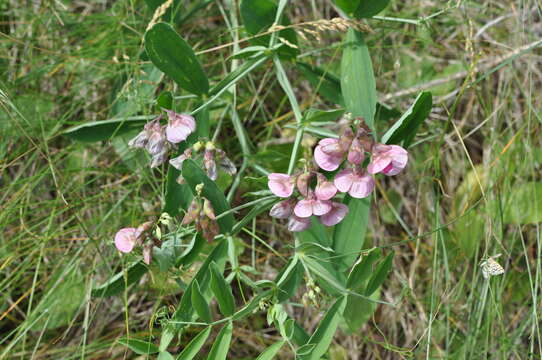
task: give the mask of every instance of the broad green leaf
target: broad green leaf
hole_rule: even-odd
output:
[[[145,33],[145,49],[147,54],[155,66],[178,83],[180,87],[188,91],[197,95],[202,95],[207,93],[209,89],[209,85],[208,80],[193,50],[182,37],[178,35],[171,25],[160,21]]]
[[[232,335],[232,331],[233,327],[231,320],[222,328],[216,337],[207,359],[210,360],[224,360],[226,359],[230,344]]]
[[[363,117],[370,128],[374,128],[374,118],[377,100],[376,87],[371,60],[367,46],[363,39],[363,35],[360,32],[350,28],[347,33],[341,64],[341,87],[347,111],[351,112],[353,116],[359,116]]]
[[[353,332],[358,331],[360,327],[368,321],[371,317],[376,309],[378,305],[376,301],[379,297],[379,293],[377,290],[370,298],[374,301],[350,294],[347,297],[347,303],[345,308],[343,317],[347,324],[349,329]]]
[[[404,148],[408,148],[414,138],[419,127],[424,121],[430,113],[432,105],[432,97],[431,92],[423,92],[418,95],[415,101],[407,111],[403,115],[384,135],[381,140],[382,143],[389,144],[401,144]]]
[[[298,238],[301,244],[306,243],[313,243],[318,244],[325,247],[329,247],[332,245],[332,241],[328,235],[325,226],[313,216],[311,219],[311,227],[308,229],[303,231],[298,234]]]
[[[372,1],[374,0],[334,0],[337,6],[347,14],[350,15],[359,7],[360,3],[360,1],[363,2]]]
[[[504,210],[504,222],[510,224],[536,224],[542,222],[542,182],[528,182],[530,183],[521,184],[513,187]]]
[[[175,360],[175,359],[169,352],[165,351],[161,352],[160,352],[157,358],[157,360]]]
[[[198,353],[205,343],[211,332],[212,326],[208,326],[192,339],[179,355],[176,360],[192,360]]]
[[[186,266],[190,264],[194,261],[201,251],[206,243],[206,240],[198,233],[196,233],[180,257],[176,261],[176,266],[180,266],[182,265]]]
[[[173,96],[171,92],[169,91],[162,91],[157,98],[157,111],[161,111],[163,109],[173,110]]]
[[[116,118],[105,120],[85,123],[70,128],[64,131],[62,134],[72,139],[83,142],[95,142],[110,139],[111,137],[135,130],[142,129],[143,125],[153,116],[135,116],[131,117]]]
[[[119,272],[111,278],[105,283],[96,288],[93,289],[91,293],[92,297],[107,297],[112,296],[118,294],[124,290],[127,285],[128,286],[137,281],[148,271],[148,267],[142,262],[140,261],[131,265],[126,269],[127,275],[127,279],[123,276],[125,275],[124,271]]]
[[[277,276],[277,299],[279,303],[286,301],[294,295],[303,277],[304,271],[302,264],[298,261],[297,257],[292,258],[281,272]]]
[[[117,342],[128,347],[130,349],[137,354],[141,355],[159,353],[159,348],[155,345],[149,342],[142,340],[131,338],[120,338]]]
[[[342,296],[335,301],[335,303],[331,306],[322,319],[316,330],[309,340],[307,344],[315,344],[315,346],[309,354],[299,357],[300,360],[319,360],[326,352],[333,338],[345,307],[346,303],[346,297]]]
[[[256,296],[247,304],[239,310],[232,316],[232,320],[236,321],[241,319],[249,315],[253,314],[254,310],[259,307],[260,303],[261,300],[270,296],[271,292],[271,290],[266,290]]]
[[[333,236],[333,248],[338,258],[336,262],[340,270],[345,270],[353,264],[363,246],[368,223],[369,214],[371,203],[371,196],[361,199],[353,198],[346,194],[343,203],[349,207],[349,211],[346,217],[340,223],[336,225]]]
[[[234,298],[232,294],[231,288],[224,278],[220,270],[213,261],[210,265],[211,275],[211,288],[217,300],[221,313],[225,316],[230,316],[234,313],[235,307],[235,302]]]
[[[188,184],[178,184],[177,179],[181,174],[181,172],[172,166],[168,166],[166,185],[165,203],[163,211],[167,213],[171,216],[175,216],[179,214],[181,209],[187,210],[193,198],[193,194]]]
[[[368,18],[372,17],[376,15],[385,9],[389,5],[390,0],[361,0],[359,5],[355,11],[354,16],[359,19],[362,18]]]
[[[344,113],[344,109],[322,110],[318,109],[314,109],[310,108],[304,116],[303,123],[308,125],[319,126],[319,123],[323,123],[325,124],[330,122],[334,122],[338,121]]]
[[[369,252],[366,256],[364,256],[355,264],[350,273],[347,280],[347,288],[357,292],[361,291],[361,287],[370,276],[372,273],[372,265],[381,255],[380,249],[376,248]]]
[[[205,322],[209,323],[212,321],[212,317],[209,306],[206,301],[200,290],[197,280],[194,280],[193,284],[192,282],[191,297],[192,303],[199,317]]]
[[[202,169],[193,160],[189,159],[183,162],[183,177],[192,190],[195,194],[195,187],[200,184],[203,184],[202,196],[208,199],[211,203],[217,216],[230,209],[229,205],[224,195],[213,181],[209,179]],[[234,223],[233,214],[229,213],[217,220],[222,233],[227,233],[231,231]]]
[[[303,257],[302,260],[304,265],[311,271],[313,275],[320,279],[324,281],[323,286],[327,285],[332,288],[325,288],[329,292],[342,293],[346,293],[345,283],[342,273],[335,270],[333,266],[324,261],[318,261],[312,258],[307,257]]]
[[[175,265],[175,261],[176,257],[174,239],[165,241],[161,244],[160,248],[153,246],[152,259],[158,263],[159,270],[162,272],[167,272],[171,267]]]
[[[302,327],[293,319],[289,318],[284,323],[285,332],[288,336],[288,338],[292,340],[292,342],[298,346],[302,346],[308,343],[310,337]]]
[[[282,340],[273,344],[266,349],[255,359],[258,360],[272,360],[280,350],[286,341]]]
[[[382,262],[378,265],[365,290],[365,296],[371,296],[382,284],[388,275],[388,274],[392,267],[394,254],[392,251]]]
[[[274,23],[278,7],[274,1],[270,0],[242,0],[240,7],[240,12],[246,31],[251,35],[256,35],[265,31]],[[297,37],[294,29],[286,29],[278,32],[278,37],[282,38],[291,44],[297,45]],[[288,57],[295,57],[299,52],[299,50],[286,45],[279,48],[279,54]],[[270,41],[270,34],[263,36],[259,36],[251,41],[254,45],[268,46]],[[281,25],[288,26],[290,22],[285,14],[282,15]]]

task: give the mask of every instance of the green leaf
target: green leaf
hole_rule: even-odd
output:
[[[209,306],[206,301],[200,290],[199,284],[198,284],[197,280],[194,280],[192,286],[191,293],[191,297],[192,303],[198,315],[204,322],[208,323],[212,322],[212,317]]]
[[[299,262],[297,257],[293,257],[284,268],[277,276],[277,299],[279,303],[286,301],[294,295],[303,277],[304,271],[302,264]]]
[[[209,85],[208,80],[193,50],[182,37],[178,35],[171,25],[161,22],[152,27],[145,35],[145,49],[147,54],[154,65],[168,76],[177,82],[180,87],[188,91],[197,95],[202,95],[207,93],[209,89]]]
[[[127,275],[127,280],[124,276],[124,271],[119,272],[111,278],[105,283],[96,288],[93,289],[91,293],[92,297],[107,297],[115,295],[123,291],[126,287],[139,280],[148,270],[148,268],[143,262],[139,261],[131,265],[126,269]]]
[[[377,247],[369,252],[366,256],[364,256],[355,264],[350,273],[347,280],[347,288],[357,292],[369,277],[372,273],[372,266],[375,261],[381,256],[381,252]]]
[[[513,187],[508,199],[506,207],[504,210],[504,222],[508,224],[536,224],[542,222],[542,182],[528,182],[530,183],[521,184]]]
[[[268,198],[270,199],[265,199],[252,208],[246,216],[235,224],[231,232],[232,234],[236,234],[243,229],[243,227],[247,224],[254,218],[263,212],[264,212],[270,208],[276,203],[276,198]]]
[[[160,352],[157,358],[157,360],[175,360],[173,356],[168,352],[166,351],[162,351],[164,352]]]
[[[419,127],[424,121],[430,113],[432,105],[432,96],[431,92],[421,92],[411,106],[401,117],[384,135],[381,140],[382,143],[389,144],[402,144],[403,148],[408,148],[414,138]]]
[[[364,18],[368,18],[372,17],[376,15],[385,9],[389,5],[390,0],[361,0],[359,7],[355,10],[354,17],[359,19]]]
[[[226,281],[223,276],[221,271],[213,261],[210,265],[211,275],[211,288],[217,299],[218,304],[221,312],[224,316],[230,316],[234,313],[235,307],[235,301],[233,297],[230,285]]]
[[[346,304],[346,297],[342,296],[336,300],[334,304],[330,308],[322,319],[316,330],[309,340],[307,344],[314,344],[315,346],[310,353],[299,358],[301,360],[319,360],[326,352],[333,338],[340,320],[341,316]]]
[[[335,228],[333,236],[333,248],[338,258],[337,264],[340,270],[345,270],[353,264],[363,246],[368,223],[369,214],[371,203],[371,196],[361,199],[353,198],[346,194],[343,203],[349,207],[349,211],[347,215]]]
[[[221,329],[214,342],[207,359],[210,360],[224,360],[226,359],[231,340],[233,326],[231,321]]]
[[[359,116],[363,117],[370,128],[374,128],[374,118],[377,100],[376,87],[371,60],[367,46],[363,39],[362,33],[350,28],[347,33],[345,46],[343,53],[341,64],[341,87],[347,111],[351,112],[353,116]]]
[[[373,301],[355,295],[349,294],[347,297],[347,303],[345,308],[343,317],[347,324],[349,329],[353,332],[357,331],[364,324],[370,319],[376,309],[378,305],[376,301],[379,297],[379,293],[377,290],[371,297]]]
[[[199,184],[203,184],[202,196],[208,199],[211,203],[217,216],[230,209],[229,205],[223,193],[212,180],[210,180],[200,167],[192,160],[188,159],[183,162],[183,169],[182,173],[185,180],[195,195],[195,187]],[[226,233],[231,232],[234,222],[233,214],[229,213],[217,220],[222,233]]]
[[[302,260],[305,266],[318,278],[323,280],[325,285],[331,286],[331,289],[325,289],[329,292],[337,292],[341,294],[346,292],[345,284],[342,278],[342,274],[334,269],[332,265],[324,261],[323,262],[307,257],[303,257]]]
[[[318,67],[302,62],[296,62],[297,66],[305,76],[311,85],[323,98],[333,103],[340,105],[344,105],[344,100],[342,95],[340,79],[334,75]]]
[[[168,166],[166,185],[165,204],[162,212],[168,213],[171,217],[178,215],[181,209],[187,210],[193,198],[192,192],[188,184],[178,184],[177,179],[181,174],[181,172],[172,166]]]
[[[165,109],[172,110],[173,108],[173,96],[171,92],[169,91],[162,91],[157,98],[157,111],[161,111],[161,109]]]
[[[132,117],[114,118],[106,120],[90,122],[72,127],[64,131],[62,134],[72,139],[83,142],[94,142],[106,140],[118,135],[135,130],[141,129],[148,119],[152,118],[154,116],[134,116]]]
[[[371,278],[365,290],[365,296],[371,296],[382,284],[388,275],[388,274],[392,267],[394,254],[392,251],[377,267],[374,274]]]
[[[141,355],[157,353],[159,352],[159,348],[155,345],[149,342],[132,338],[128,339],[129,338],[119,338],[117,342],[128,347],[130,349],[137,354]]]
[[[337,6],[347,14],[350,15],[359,7],[360,1],[368,1],[366,0],[334,0]],[[368,0],[371,1],[373,0]]]
[[[192,360],[198,353],[205,343],[210,334],[212,327],[208,326],[192,339],[179,355],[176,360]]]
[[[270,0],[242,0],[240,7],[240,12],[246,31],[251,35],[256,35],[268,29],[274,22],[278,7],[274,1]],[[278,32],[278,37],[285,39],[292,44],[297,45],[297,37],[294,29],[285,29]],[[290,57],[294,57],[299,53],[298,49],[285,45],[280,48],[278,52],[281,56]],[[270,35],[265,35],[256,38],[250,41],[255,45],[268,46],[270,41]],[[287,26],[291,24],[286,15],[282,14],[281,25]]]
[[[330,122],[335,122],[342,117],[345,111],[343,109],[323,110],[310,108],[304,116],[303,123],[315,126],[319,126],[323,123],[322,125],[326,124]]]
[[[255,359],[258,360],[272,360],[280,350],[286,341],[282,340],[273,344],[266,349]]]

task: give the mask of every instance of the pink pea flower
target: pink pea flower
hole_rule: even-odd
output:
[[[177,157],[173,158],[169,160],[170,165],[171,165],[178,170],[182,170],[182,167],[183,163],[186,159],[190,159],[192,156],[192,148],[188,148],[182,154]]]
[[[347,214],[349,209],[345,204],[340,203],[336,202],[332,202],[332,208],[327,214],[323,215],[319,218],[322,224],[329,226],[333,226],[341,222]]]
[[[299,201],[294,208],[294,214],[298,217],[303,218],[307,218],[313,215],[320,216],[325,214],[329,212],[332,208],[331,201],[327,200],[321,200],[315,199],[312,195],[310,197]]]
[[[160,115],[159,117],[151,121],[146,124],[141,132],[135,137],[129,141],[128,146],[135,148],[145,148],[150,138],[151,134],[161,131],[161,127],[159,121],[161,117]]]
[[[288,226],[288,230],[294,232],[298,232],[303,231],[311,227],[311,221],[309,217],[305,218],[301,218],[295,215],[292,215],[289,219]]]
[[[191,116],[186,114],[180,114],[170,110],[166,110],[169,119],[169,123],[166,128],[166,132],[167,140],[172,143],[176,144],[180,142],[185,140],[191,133],[195,131],[196,127],[195,119]]]
[[[295,180],[290,175],[279,173],[272,173],[268,175],[268,186],[272,193],[276,196],[286,198],[292,195],[294,188],[294,184]]]
[[[115,236],[115,245],[118,250],[124,253],[128,253],[132,251],[134,247],[137,242],[137,238],[138,232],[136,228],[123,228],[118,231]]]
[[[272,207],[269,214],[272,217],[280,219],[284,219],[288,218],[293,215],[293,211],[295,204],[295,199],[291,198],[291,199],[284,200],[280,202],[279,202]]]
[[[388,176],[396,175],[404,169],[408,161],[408,152],[400,146],[396,145],[392,145],[376,144],[373,149],[371,161],[367,168],[368,172],[371,174],[382,173]]]
[[[317,185],[314,192],[318,200],[329,200],[335,196],[337,192],[337,189],[332,182],[328,181],[323,174],[317,173]]]
[[[314,151],[314,159],[317,165],[322,169],[328,171],[333,171],[337,169],[343,161],[344,153],[341,148],[340,144],[339,139],[329,138],[325,138],[320,140]]]
[[[357,138],[353,139],[353,140],[348,153],[347,159],[351,164],[360,165],[363,161],[365,157],[364,151],[361,143]]]
[[[358,198],[364,198],[370,195],[373,190],[375,185],[374,180],[372,176],[362,173],[358,170],[350,168],[341,171],[335,176],[334,183],[337,189],[342,192],[348,192],[351,197]]]

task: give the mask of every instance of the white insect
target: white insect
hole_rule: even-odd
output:
[[[497,254],[497,255],[492,256],[481,262],[480,265],[483,277],[487,279],[491,276],[493,276],[500,275],[504,273],[504,269],[499,263],[495,261],[495,258],[497,258],[502,255],[501,254]]]

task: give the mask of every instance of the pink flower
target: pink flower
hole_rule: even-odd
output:
[[[337,192],[337,190],[333,183],[327,180],[323,174],[317,173],[317,185],[314,192],[318,200],[329,200],[335,196]]]
[[[310,218],[302,218],[295,216],[297,215],[292,215],[289,220],[288,225],[288,230],[294,232],[298,232],[303,231],[307,229],[311,226],[311,222]]]
[[[322,223],[327,226],[333,226],[337,224],[342,221],[347,214],[349,210],[347,206],[341,203],[336,202],[332,202],[332,208],[327,214],[323,215],[319,218]]]
[[[115,236],[115,245],[118,250],[124,253],[128,253],[132,251],[137,241],[137,237],[138,233],[136,228],[123,228],[118,231]]]
[[[268,186],[272,193],[276,196],[286,198],[292,195],[294,188],[294,179],[290,175],[279,173],[272,173],[268,175]]]
[[[364,174],[359,171],[350,168],[341,171],[335,176],[334,183],[337,189],[342,192],[348,192],[351,197],[358,198],[364,198],[370,195],[375,185],[374,180],[371,175]]]
[[[195,131],[196,127],[195,119],[191,116],[186,114],[180,114],[170,110],[166,110],[170,121],[166,128],[166,135],[168,141],[175,144],[185,140],[191,133]]]
[[[327,213],[331,210],[332,206],[331,205],[331,201],[327,200],[320,200],[312,198],[307,198],[299,201],[296,205],[294,209],[294,214],[301,218],[307,218],[313,215],[319,216],[323,215]]]
[[[288,218],[293,214],[293,210],[295,205],[295,199],[291,198],[291,199],[284,200],[274,205],[271,209],[269,214],[272,217],[280,219],[284,219]]]
[[[315,149],[314,154],[314,159],[317,165],[322,169],[328,171],[333,171],[337,169],[343,161],[344,153],[341,149],[339,139],[329,138],[325,138],[320,140],[318,145]]]
[[[367,168],[368,172],[371,174],[382,173],[388,176],[396,175],[404,169],[408,161],[408,152],[400,146],[396,145],[392,145],[376,144],[373,149],[371,161]]]
[[[364,151],[361,143],[356,137],[352,142],[351,146],[349,150],[347,158],[348,160],[351,164],[360,165],[363,161],[365,157]]]

